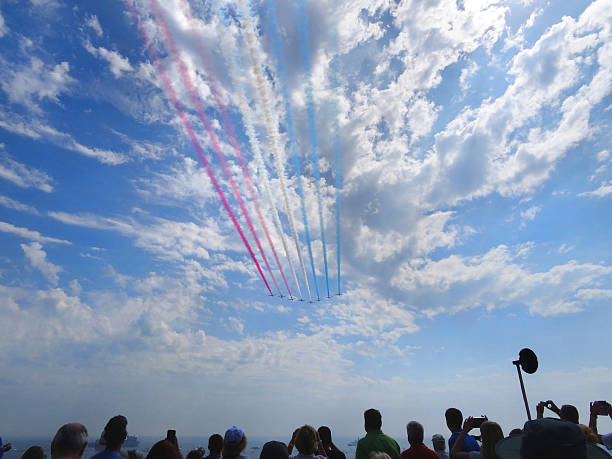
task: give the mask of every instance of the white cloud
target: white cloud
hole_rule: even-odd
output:
[[[136,246],[154,254],[163,259],[181,261],[188,257],[192,257],[202,260],[207,260],[211,258],[210,251],[240,250],[241,246],[234,237],[228,237],[227,228],[220,227],[217,220],[213,218],[207,218],[198,223],[174,221],[157,217],[150,218],[150,221],[140,222],[133,218],[121,217],[116,218],[104,217],[88,214],[72,214],[61,212],[49,212],[49,216],[66,224],[102,230],[110,230],[135,239]],[[236,266],[228,266],[229,270]]]
[[[457,311],[469,308],[484,306],[490,309],[516,304],[526,305],[531,313],[545,316],[580,311],[584,304],[577,295],[578,290],[595,286],[600,282],[609,280],[612,268],[601,264],[579,263],[571,261],[565,264],[550,267],[547,271],[533,272],[518,262],[521,250],[515,252],[502,245],[488,251],[484,255],[469,257],[454,255],[436,261],[430,260],[422,260],[402,264],[391,281],[392,285],[405,291],[415,293],[432,290],[438,292],[438,301],[448,311]]]
[[[596,190],[585,192],[580,193],[579,196],[585,197],[589,197],[602,198],[607,196],[612,193],[612,182],[607,182],[609,183],[604,183],[598,188]]]
[[[52,143],[62,148],[96,159],[104,164],[115,165],[125,163],[128,159],[125,155],[109,150],[86,146],[78,142],[72,135],[58,130],[38,119],[26,119],[14,113],[6,112],[0,112],[0,126],[8,131],[34,139],[41,139]]]
[[[26,228],[21,227],[17,227],[9,223],[0,221],[0,231],[14,234],[24,238],[36,241],[43,243],[55,243],[72,244],[68,241],[50,237],[42,236],[39,232],[30,230]]]
[[[525,210],[520,212],[521,220],[522,220],[521,224],[521,228],[524,228],[526,226],[526,222],[534,220],[537,214],[541,210],[541,206],[534,205]]]
[[[33,267],[41,271],[41,272],[48,280],[52,285],[57,285],[59,278],[59,274],[62,269],[60,266],[55,265],[48,261],[46,252],[42,249],[42,245],[38,242],[33,242],[29,244],[21,244],[21,247]]]
[[[89,17],[88,17],[86,21],[86,25],[92,29],[97,35],[98,37],[102,37],[103,33],[103,31],[98,19],[98,17],[94,14]]]
[[[610,157],[610,151],[608,150],[603,150],[599,152],[596,154],[598,162],[602,162],[606,160]]]
[[[51,177],[45,173],[37,169],[29,167],[10,158],[7,153],[0,154],[0,178],[7,180],[20,187],[25,188],[34,188],[49,193],[53,191],[53,181]],[[0,151],[3,150],[3,145],[0,143]]]
[[[0,13],[0,38],[2,37],[9,32],[9,30],[5,23],[4,17],[3,16],[1,12]]]
[[[122,72],[132,72],[133,69],[127,58],[120,55],[117,51],[109,50],[103,47],[95,48],[88,40],[84,46],[90,54],[101,58],[109,63],[109,69],[116,79],[122,77]]]
[[[59,96],[63,93],[68,92],[70,88],[76,81],[69,75],[70,67],[69,63],[65,61],[55,65],[48,65],[38,58],[32,57],[28,65],[12,65],[1,72],[3,78],[1,84],[2,88],[12,103],[24,105],[35,111],[41,111],[37,103],[47,99],[55,103],[59,103]]]
[[[40,215],[40,213],[37,209],[32,206],[25,204],[6,196],[0,194],[0,205],[4,206],[4,207],[16,210],[22,212],[24,212],[36,215]]]
[[[460,86],[463,92],[465,92],[469,89],[470,85],[470,79],[476,74],[479,69],[479,65],[475,61],[471,61],[468,66],[462,69],[459,80],[460,82]]]

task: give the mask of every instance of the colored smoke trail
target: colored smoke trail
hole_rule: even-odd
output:
[[[302,273],[309,298],[312,298],[308,281],[291,210],[285,182],[285,171],[281,160],[279,147],[280,143],[276,120],[272,116],[270,108],[271,106],[268,96],[264,78],[261,68],[261,59],[255,44],[256,38],[253,25],[252,15],[244,0],[238,0],[242,10],[242,17],[244,22],[248,46],[253,68],[256,78],[256,84],[263,107],[266,126],[271,143],[275,164],[279,178],[286,209]]]
[[[228,115],[226,105],[222,99],[219,85],[215,77],[207,56],[207,52],[203,47],[201,41],[197,35],[195,27],[193,23],[195,20],[191,14],[190,7],[186,0],[182,0],[181,3],[183,13],[189,22],[193,40],[196,46],[209,80],[216,103],[231,144],[235,153],[238,158],[249,195],[255,207],[256,213],[280,272],[288,293],[291,298],[292,296],[274,245],[261,211],[257,194],[250,175],[247,162],[243,155],[237,139],[233,123]],[[281,298],[283,296],[272,271],[269,272]]]
[[[341,153],[338,116],[339,112],[337,100],[335,104],[335,112],[333,128],[334,128],[334,162],[336,205],[336,233],[337,255],[337,293],[341,294],[340,281],[341,244],[340,211],[340,192],[342,185],[341,168],[340,170]],[[330,64],[330,82],[332,87],[338,93],[339,83],[337,77],[337,65],[333,60]]]
[[[281,239],[284,251],[300,298],[302,298],[301,290],[289,252],[284,232],[280,220],[276,206],[272,197],[267,169],[263,159],[260,145],[248,105],[245,87],[238,75],[237,69],[242,67],[239,56],[234,46],[230,43],[228,35],[222,25],[220,28],[221,38],[221,45],[227,57],[226,61],[229,63],[230,78],[233,84],[238,86],[239,92],[238,103],[243,119],[251,147],[255,155],[256,162],[261,175],[261,181],[266,197],[268,204],[271,209],[275,226],[278,233]],[[213,5],[219,19],[220,23],[224,23],[224,15],[218,0],[213,0]],[[290,297],[292,296],[287,284]]]
[[[178,68],[191,99],[210,139],[214,150],[221,164],[244,216],[269,273],[273,276],[267,259],[253,225],[239,190],[234,181],[224,155],[219,145],[217,137],[213,130],[209,119],[204,110],[202,103],[189,75],[185,62],[181,58],[179,52],[162,15],[159,9],[159,4],[158,0],[149,0],[153,7],[152,11],[160,27],[165,38],[166,44],[172,56],[174,62]]]
[[[309,21],[304,0],[298,0],[299,10],[298,9],[299,27],[301,38],[300,42],[306,77],[306,89],[305,87],[307,105],[307,109],[309,124],[309,131],[313,166],[316,189],[320,227],[320,231],[323,249],[325,276],[326,280],[327,296],[330,296],[328,267],[326,242],[323,218],[322,203],[320,184],[321,177],[320,176],[318,146],[318,139],[315,118],[315,106],[313,94],[311,64],[310,60],[309,31],[308,33]]]
[[[282,90],[282,94],[285,106],[287,130],[290,142],[290,147],[292,154],[293,163],[296,174],[298,189],[298,193],[300,197],[303,220],[305,228],[305,233],[313,278],[317,297],[320,298],[316,274],[312,252],[311,242],[306,210],[305,198],[301,178],[301,171],[300,160],[297,145],[289,95],[287,80],[278,20],[275,9],[270,0],[267,2],[267,10],[272,22],[272,34],[275,52],[278,63],[278,72]]]
[[[144,29],[132,0],[125,0],[145,46],[154,62],[154,66],[164,85],[167,93],[172,101],[175,109],[180,117],[187,132],[201,160],[212,183],[239,234],[268,290],[271,294],[270,288],[263,272],[247,240],[237,219],[232,211],[230,206],[206,158],[185,111],[175,92],[167,75],[163,64],[160,60],[150,39]]]

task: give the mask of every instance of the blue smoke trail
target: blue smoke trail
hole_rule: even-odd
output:
[[[340,152],[341,154],[338,116],[339,110],[337,100],[335,104],[334,125],[334,159],[335,181],[336,203],[336,233],[337,255],[337,291],[339,295],[341,293],[340,282],[341,284],[340,267],[341,256],[340,219],[340,192],[342,185],[342,181],[340,165]],[[330,64],[330,82],[332,87],[338,92],[339,84],[337,76],[337,66],[336,62],[332,60]]]
[[[301,178],[301,169],[299,155],[297,148],[297,143],[291,109],[286,73],[286,69],[284,63],[282,45],[278,20],[273,2],[269,0],[267,3],[267,11],[272,23],[272,35],[276,57],[278,62],[278,71],[279,77],[286,115],[287,129],[290,142],[290,148],[292,155],[293,163],[297,178],[298,190],[301,202],[301,206],[307,244],[315,290],[318,298],[320,298],[317,279],[314,265],[309,228],[306,213],[306,209],[305,198]]]
[[[316,189],[321,238],[322,242],[327,292],[327,296],[330,297],[326,242],[323,219],[321,194],[320,185],[320,176],[317,133],[315,118],[315,107],[312,84],[312,77],[310,57],[309,34],[308,30],[309,24],[309,18],[305,6],[305,0],[298,0],[298,8],[299,28],[301,39],[300,43],[306,76],[306,90],[307,110],[309,122],[309,131]]]

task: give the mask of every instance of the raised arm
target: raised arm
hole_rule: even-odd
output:
[[[456,440],[450,453],[451,459],[469,459],[469,453],[461,451],[463,446],[464,441],[469,431],[471,430],[473,422],[473,417],[469,416],[471,417],[466,418],[463,425],[463,428],[459,436]]]

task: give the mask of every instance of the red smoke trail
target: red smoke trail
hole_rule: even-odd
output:
[[[227,113],[226,106],[220,95],[221,91],[210,64],[207,58],[207,53],[201,43],[193,26],[194,19],[191,14],[189,5],[187,1],[183,0],[181,3],[184,14],[189,22],[193,40],[203,63],[210,83],[212,87],[214,96],[225,127],[235,153],[239,160],[242,171],[249,193],[250,197],[254,204],[258,218],[263,229],[269,245],[271,249],[290,298],[292,295],[283,270],[266,224],[261,212],[256,190],[254,186],[248,170],[248,165],[242,153],[238,142],[233,124]],[[280,295],[282,295],[273,275],[272,278],[278,290]]]
[[[239,223],[231,209],[227,200],[206,158],[199,142],[184,110],[165,72],[165,68],[159,59],[151,41],[146,34],[141,23],[132,0],[125,0],[147,50],[154,62],[154,66],[163,82],[167,92],[170,97],[199,156],[206,170],[209,177],[221,199],[223,204],[256,266],[270,294],[272,293],[262,270],[246,238]]]
[[[205,112],[198,94],[190,78],[186,64],[181,58],[175,43],[168,29],[167,25],[160,12],[158,0],[149,0],[153,7],[152,11],[165,37],[166,45],[172,55],[175,65],[177,65],[189,94],[192,102],[196,109],[208,135],[209,135],[214,150],[219,160],[231,186],[259,250],[267,269],[271,276],[278,290],[278,288],[268,261],[255,230],[239,190],[234,181],[222,151],[219,145],[217,137],[212,128],[208,117]]]

